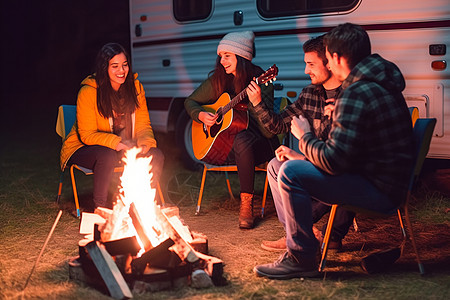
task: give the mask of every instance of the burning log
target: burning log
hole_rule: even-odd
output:
[[[165,241],[156,247],[144,253],[141,257],[135,259],[131,262],[132,272],[138,276],[143,274],[147,264],[155,268],[160,268],[165,270],[174,268],[182,262],[178,255],[168,249],[175,243],[170,238]]]
[[[79,258],[69,263],[69,272],[75,274],[77,278],[95,278],[94,282],[106,287],[113,297],[119,299],[131,297],[128,285],[133,287],[133,292],[152,291],[189,283],[189,279],[193,287],[200,288],[211,286],[213,284],[222,285],[226,282],[223,276],[223,264],[220,259],[206,255],[208,251],[207,237],[199,233],[191,233],[188,227],[184,225],[179,217],[179,211],[177,207],[173,207],[161,209],[154,201],[155,191],[151,189],[149,184],[151,176],[147,168],[149,162],[144,160],[141,164],[136,157],[136,151],[132,149],[135,153],[126,154],[127,159],[121,179],[122,185],[119,196],[112,210],[100,208],[96,209],[95,214],[84,216],[80,228],[80,233],[87,234],[86,238],[79,242]]]
[[[106,285],[111,296],[116,299],[128,299],[132,298],[132,294],[129,288],[120,271],[112,258],[103,246],[96,241],[92,241],[86,245],[86,248],[95,265]]]
[[[156,214],[158,221],[162,226],[164,230],[175,243],[172,248],[178,255],[182,260],[186,260],[188,263],[193,263],[199,260],[196,254],[191,245],[184,240],[179,233],[176,228],[177,224],[171,221],[160,208],[156,209]]]
[[[221,286],[226,285],[226,280],[223,276],[223,261],[218,258],[200,253],[196,252],[197,256],[199,259],[198,263],[195,268],[202,270],[204,270],[211,278],[213,283],[217,286]]]
[[[105,247],[105,248],[111,256],[113,256],[129,254],[135,257],[140,250],[140,245],[139,245],[135,236],[132,237],[129,237],[117,240],[105,242],[103,243]]]
[[[137,211],[135,206],[132,202],[129,209],[129,214],[132,220],[134,226],[139,237],[143,244],[146,251],[152,248],[152,246],[151,241],[150,241],[143,225],[140,217],[138,212]]]

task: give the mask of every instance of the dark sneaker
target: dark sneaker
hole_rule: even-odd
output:
[[[260,277],[267,277],[270,279],[287,279],[303,277],[314,277],[319,274],[317,262],[315,258],[308,260],[304,260],[300,261],[293,255],[286,251],[278,260],[273,263],[255,266],[254,269],[255,274]]]
[[[283,237],[276,241],[262,241],[261,246],[264,249],[270,251],[275,251],[273,252],[280,251],[286,251],[286,237]]]

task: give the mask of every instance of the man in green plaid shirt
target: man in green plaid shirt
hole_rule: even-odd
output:
[[[329,204],[345,204],[383,213],[393,213],[407,193],[408,178],[413,166],[413,147],[412,124],[407,105],[402,94],[405,84],[404,78],[396,65],[371,52],[371,46],[368,34],[361,26],[349,23],[338,26],[325,35],[324,42],[327,50],[326,54],[332,72],[342,82],[342,91],[336,99],[332,126],[327,140],[323,141],[317,138],[311,130],[309,123],[303,116],[294,117],[291,123],[291,133],[299,139],[299,148],[308,160],[288,160],[282,165],[278,177],[278,185],[286,220],[286,239],[287,251],[274,263],[255,266],[254,271],[257,275],[275,279],[316,276],[318,272],[317,252],[319,245],[312,231],[311,198]]]
[[[303,45],[305,68],[305,74],[309,75],[312,83],[304,88],[296,101],[288,106],[281,112],[277,114],[258,97],[250,98],[257,116],[266,129],[273,134],[289,133],[292,118],[302,115],[307,119],[317,138],[323,141],[327,140],[332,121],[331,116],[326,113],[341,90],[341,82],[329,70],[323,42],[323,35],[309,39]],[[342,240],[348,232],[349,228],[352,224],[355,214],[342,208],[338,208],[328,249],[340,249],[342,245]],[[277,180],[279,170],[284,161],[273,157],[268,166],[268,179],[271,189],[279,220],[285,227],[285,220],[283,208],[277,205],[281,203]],[[330,209],[330,205],[317,201],[312,201],[312,210],[313,223],[318,222]],[[275,241],[262,241],[261,248],[270,251],[286,251],[286,237],[285,236]],[[305,159],[304,156],[285,146],[281,146],[276,151],[279,156],[285,156],[289,159]],[[321,233],[317,228],[313,228],[318,240],[322,240],[326,227],[324,226]]]

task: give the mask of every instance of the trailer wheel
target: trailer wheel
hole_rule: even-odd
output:
[[[193,151],[191,135],[192,121],[189,115],[184,111],[182,111],[179,116],[177,122],[175,132],[175,137],[177,145],[180,150],[180,157],[185,167],[191,170],[199,170],[202,166],[200,161],[195,158]]]

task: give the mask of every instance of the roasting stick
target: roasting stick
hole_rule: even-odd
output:
[[[37,258],[35,263],[30,273],[24,286],[22,292],[26,288],[29,281],[40,259],[43,253],[46,246],[49,241],[62,214],[62,210],[60,210],[52,227],[42,248],[40,253]]]

